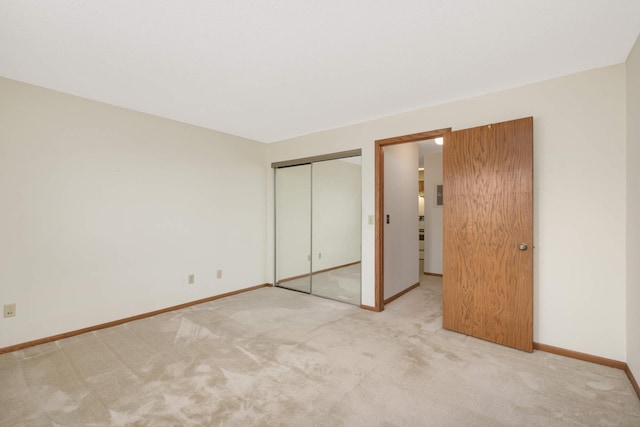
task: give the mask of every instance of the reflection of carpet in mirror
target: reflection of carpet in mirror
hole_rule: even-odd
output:
[[[315,295],[340,301],[356,305],[360,305],[361,263],[356,264],[320,273],[314,273],[310,279],[308,276],[284,282],[279,285],[289,289],[305,292],[310,292]]]

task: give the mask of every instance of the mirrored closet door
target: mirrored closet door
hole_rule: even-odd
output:
[[[308,293],[311,293],[311,164],[279,168],[275,169],[275,181],[276,197],[275,201],[276,241],[276,285]]]
[[[293,161],[280,166],[275,164],[276,285],[282,287],[360,306],[361,209],[361,158],[358,151],[355,156],[353,152],[336,154],[337,158],[302,159],[308,163],[300,165]]]

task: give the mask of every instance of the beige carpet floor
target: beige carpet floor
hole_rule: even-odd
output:
[[[525,353],[442,330],[440,306],[441,290],[439,279],[424,276],[421,286],[388,305],[383,313],[368,312],[354,306],[278,288],[265,288],[158,316],[0,356],[0,426],[145,426],[613,426],[640,426],[640,403],[623,371],[540,352]]]

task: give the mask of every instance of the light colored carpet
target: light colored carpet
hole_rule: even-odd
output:
[[[441,286],[438,278],[424,276],[422,285],[387,306],[383,313],[368,312],[350,305],[278,288],[265,288],[162,315],[0,356],[0,426],[156,425],[189,426],[499,426],[640,426],[640,403],[623,371],[540,352],[529,354],[442,330],[440,311]]]

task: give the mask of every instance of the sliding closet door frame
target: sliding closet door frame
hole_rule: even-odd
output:
[[[351,157],[361,156],[361,149],[352,150],[334,153],[315,156],[284,161],[276,162],[271,163],[271,167],[275,169],[288,166],[295,166],[328,160],[333,160]]]
[[[277,222],[277,209],[276,198],[277,192],[276,173],[277,169],[293,166],[299,166],[307,164],[311,164],[311,186],[312,184],[312,174],[313,163],[322,161],[342,159],[344,158],[360,156],[362,155],[362,150],[360,149],[346,151],[290,160],[277,162],[273,162],[271,166],[274,172],[273,174],[274,198],[274,224],[274,245],[273,249],[274,257],[274,270],[273,272],[274,276],[273,287],[277,286],[277,277],[278,273],[277,264],[277,247],[278,243],[276,226]],[[313,201],[311,197],[311,213],[313,213]],[[313,237],[311,234],[311,248],[313,248]],[[312,284],[311,284],[309,293],[312,294]],[[311,260],[310,269],[314,268]]]

